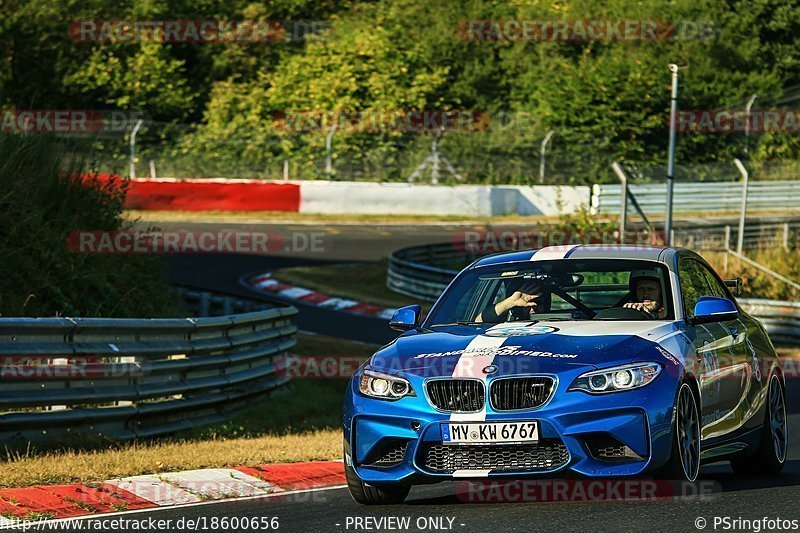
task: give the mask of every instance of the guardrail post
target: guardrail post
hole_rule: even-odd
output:
[[[201,292],[199,300],[199,316],[209,316],[210,312],[210,306],[211,294],[207,292]]]
[[[223,315],[228,315],[233,314],[233,299],[227,296],[223,296]]]

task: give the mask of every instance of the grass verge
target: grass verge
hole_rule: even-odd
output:
[[[430,306],[430,302],[423,302],[391,291],[386,285],[388,258],[375,263],[341,264],[325,266],[293,267],[278,270],[273,273],[274,277],[282,282],[307,288],[333,296],[352,299],[362,302],[389,307],[400,307],[414,304],[418,304]]]
[[[38,484],[53,484],[100,481],[117,477],[205,468],[229,467],[267,463],[341,459],[341,429],[342,401],[346,380],[338,379],[297,380],[286,391],[264,400],[226,422],[177,434],[168,438],[120,444],[94,449],[74,449],[47,451],[32,449],[20,454],[4,454],[0,459],[0,487],[17,487]],[[372,355],[376,346],[314,335],[298,334],[298,344],[294,352],[303,355]]]

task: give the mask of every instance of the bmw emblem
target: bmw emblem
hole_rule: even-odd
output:
[[[494,365],[490,365],[483,368],[483,372],[486,374],[492,374],[498,371],[498,367]]]

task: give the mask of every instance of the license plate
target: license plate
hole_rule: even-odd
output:
[[[489,423],[442,423],[440,427],[442,444],[481,444],[534,442],[539,440],[538,424],[534,421],[527,422]]]

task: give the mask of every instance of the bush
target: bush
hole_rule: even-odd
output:
[[[83,254],[71,251],[66,245],[69,232],[81,230],[123,230],[127,227],[121,216],[125,191],[124,183],[101,184],[97,179],[82,180],[79,176],[86,171],[87,143],[62,141],[43,135],[0,135],[0,240],[0,250],[4,274],[0,280],[0,313],[4,316],[89,316],[122,317],[179,316],[183,313],[163,274],[163,267],[156,256]]]
[[[729,278],[741,277],[743,281],[743,292],[741,296],[745,298],[761,298],[792,301],[800,301],[800,292],[784,282],[768,274],[733,257],[728,257],[728,269],[724,269],[724,252],[719,252],[701,254],[717,271],[721,276]],[[796,282],[800,281],[800,253],[795,249],[786,249],[782,247],[774,247],[748,251],[744,254],[749,258],[786,277]]]

